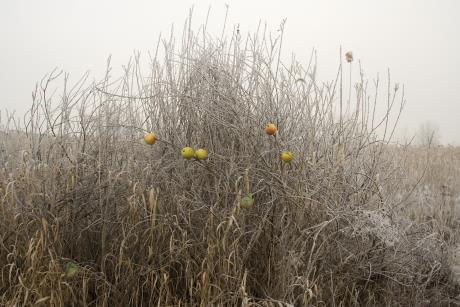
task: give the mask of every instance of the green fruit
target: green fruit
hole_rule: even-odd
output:
[[[247,193],[241,200],[240,206],[243,208],[249,209],[253,207],[254,201],[253,197],[251,193]]]
[[[74,276],[78,273],[79,269],[79,268],[78,264],[72,261],[71,261],[66,264],[66,276],[70,278]]]
[[[194,157],[194,152],[193,148],[190,147],[186,147],[182,149],[181,154],[183,158],[188,160]]]
[[[200,160],[204,160],[208,158],[208,152],[204,149],[197,149],[199,150],[195,151],[194,155],[196,159]]]
[[[289,163],[293,160],[294,157],[292,152],[288,151],[283,151],[281,154],[281,158],[284,162]]]

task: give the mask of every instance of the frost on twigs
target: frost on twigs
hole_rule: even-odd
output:
[[[355,237],[377,238],[388,247],[392,247],[400,241],[401,235],[397,225],[393,223],[389,215],[381,211],[373,210],[361,210],[355,218],[352,224],[351,235]]]

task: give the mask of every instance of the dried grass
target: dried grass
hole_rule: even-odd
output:
[[[72,87],[67,81],[68,75],[55,71],[45,77],[36,87],[31,108],[21,124],[8,115],[1,136],[0,204],[0,305],[91,306],[304,306],[334,305],[349,306],[455,304],[456,287],[449,260],[454,246],[459,243],[457,219],[438,216],[427,222],[428,214],[413,203],[422,164],[418,160],[420,149],[396,149],[388,145],[394,128],[390,115],[398,117],[404,103],[402,89],[387,80],[386,116],[378,119],[375,112],[379,82],[371,89],[364,77],[355,84],[352,105],[342,103],[342,63],[335,81],[321,84],[316,78],[315,52],[306,68],[295,61],[287,65],[280,61],[283,24],[276,39],[261,30],[244,38],[236,29],[231,37],[215,39],[207,35],[205,26],[195,34],[187,21],[181,45],[176,46],[174,37],[158,41],[158,48],[151,56],[147,72],[143,72],[138,53],[125,67],[122,78],[113,80],[109,62],[106,77],[98,82],[89,82],[87,74]],[[179,149],[186,146],[207,148],[211,154],[207,161],[183,161]],[[255,205],[250,210],[239,207],[241,196],[249,192],[254,193]],[[262,129],[267,122],[275,122],[280,130],[276,138],[266,136]],[[279,161],[280,150],[294,151],[295,160],[290,166]],[[151,131],[160,137],[153,147],[141,143],[143,134]],[[58,95],[51,89],[58,80],[66,85]],[[432,177],[444,177],[433,169]],[[415,174],[403,177],[407,169]],[[430,207],[440,204],[437,198]]]

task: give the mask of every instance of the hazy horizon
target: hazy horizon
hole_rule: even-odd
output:
[[[382,82],[381,92],[383,96],[387,68],[390,68],[392,81],[405,85],[407,103],[399,124],[398,136],[413,135],[424,122],[430,121],[439,127],[442,143],[460,145],[460,124],[456,117],[460,112],[460,74],[456,71],[460,66],[460,42],[455,33],[460,29],[460,22],[455,13],[460,12],[460,2],[454,0],[434,1],[367,1],[361,0],[337,1],[296,1],[274,2],[250,1],[227,1],[229,6],[228,27],[239,24],[242,33],[255,31],[260,19],[275,33],[282,19],[287,18],[283,48],[283,56],[288,59],[293,52],[299,61],[306,64],[313,48],[318,51],[319,79],[326,81],[333,78],[338,67],[340,46],[346,51],[351,50],[361,62],[367,78],[371,80],[379,74]],[[2,69],[0,76],[0,109],[16,110],[19,115],[28,108],[31,102],[31,93],[36,83],[46,74],[56,67],[70,73],[74,81],[89,69],[96,79],[104,73],[107,56],[112,55],[114,67],[124,65],[136,49],[147,57],[147,52],[154,49],[160,33],[169,34],[172,23],[180,36],[184,22],[192,5],[194,12],[193,25],[196,30],[205,20],[208,9],[211,5],[208,29],[211,34],[220,35],[226,10],[225,1],[170,1],[159,4],[152,1],[69,1],[45,0],[40,2],[18,1],[3,3],[0,13],[0,35],[2,42],[0,62]]]

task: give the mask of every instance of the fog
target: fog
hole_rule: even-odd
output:
[[[260,20],[267,23],[269,28],[275,33],[282,20],[286,18],[283,54],[287,59],[293,52],[299,61],[307,63],[313,48],[318,51],[319,78],[324,80],[333,79],[338,66],[340,45],[344,51],[352,50],[356,60],[360,60],[368,79],[374,79],[379,73],[384,82],[389,67],[392,80],[404,85],[407,103],[399,126],[398,137],[412,136],[424,122],[430,121],[439,128],[442,143],[460,145],[460,124],[457,118],[460,113],[460,59],[459,22],[460,1],[452,0],[404,0],[372,1],[368,0],[302,1],[226,1],[229,6],[228,17],[228,26],[240,25],[241,32],[255,31]],[[3,1],[0,5],[0,109],[16,110],[17,115],[23,113],[31,102],[31,93],[37,81],[55,67],[68,71],[75,80],[89,69],[96,79],[103,74],[108,56],[112,55],[114,66],[120,66],[128,61],[134,50],[138,50],[145,54],[154,48],[160,33],[169,33],[173,23],[180,36],[183,24],[192,5],[194,12],[193,25],[197,28],[204,20],[211,4],[209,31],[218,36],[221,32],[226,9],[225,1],[109,1],[80,0],[76,1],[52,0],[31,1]]]

